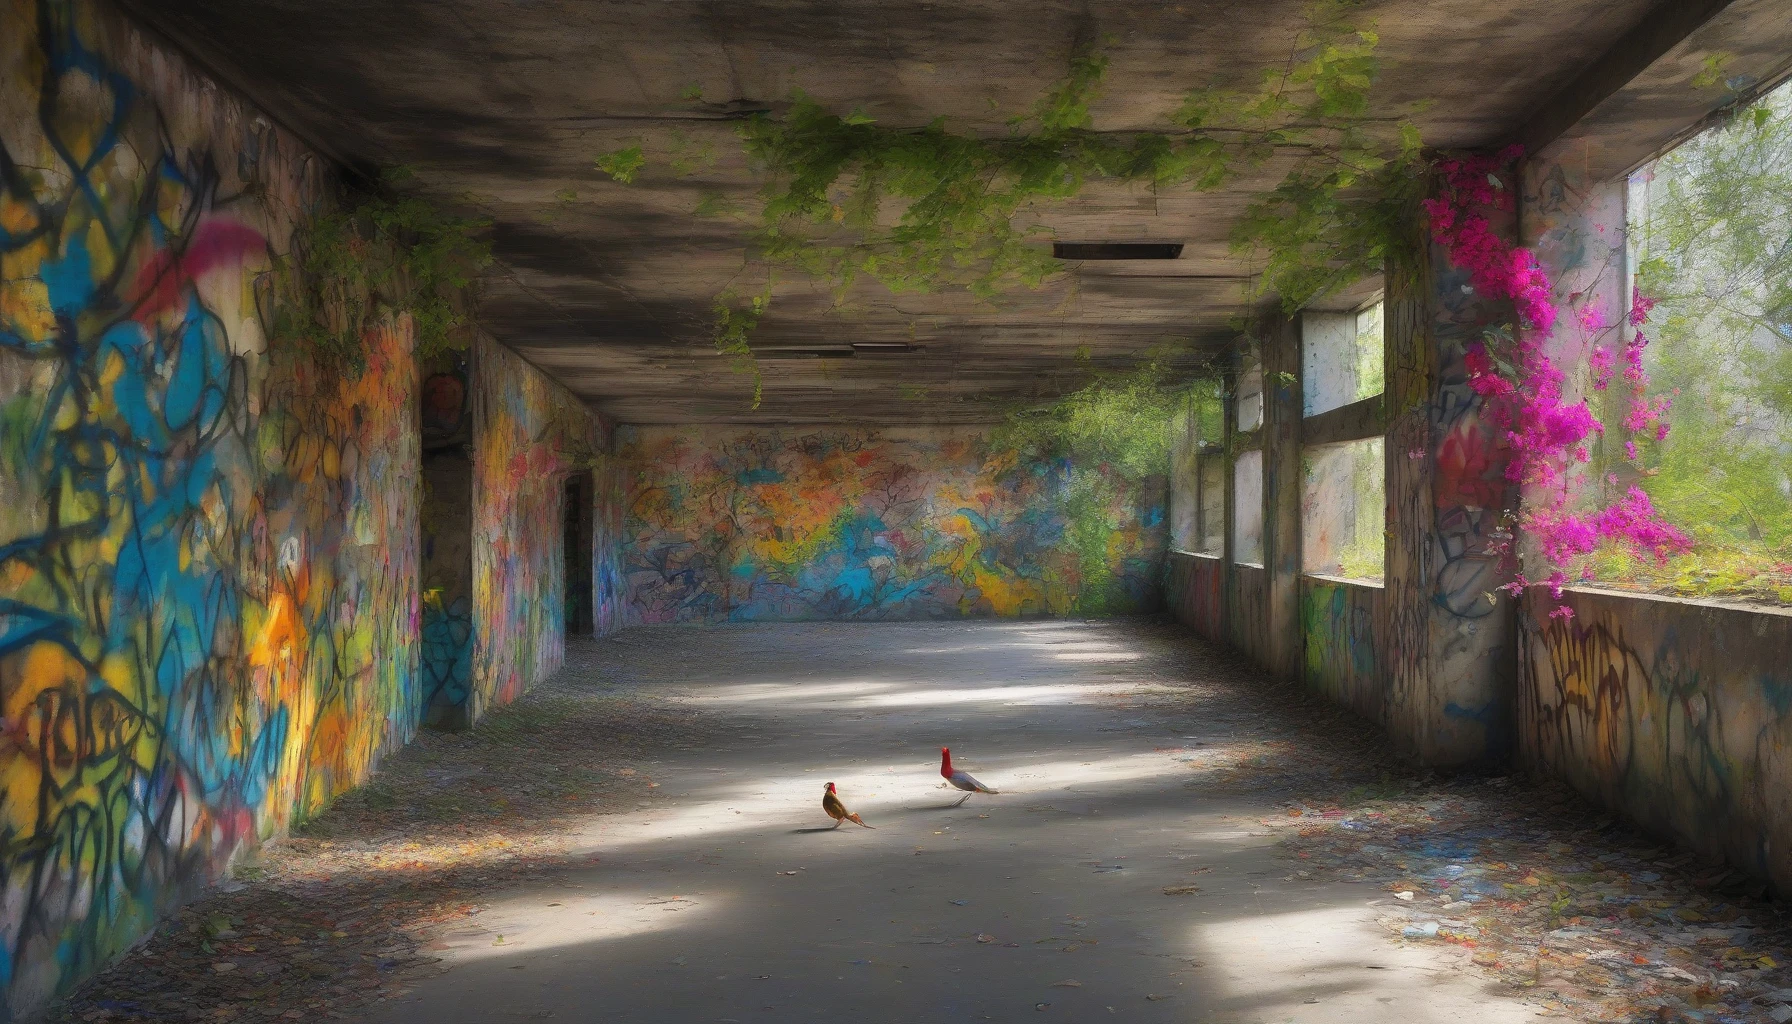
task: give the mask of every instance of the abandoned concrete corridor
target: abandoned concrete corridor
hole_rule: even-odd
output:
[[[1564,1004],[1644,1013],[1650,983],[1697,975],[1715,1004],[1749,1005],[1762,956],[1783,957],[1769,905],[1694,889],[1666,853],[1556,793],[1497,779],[1424,780],[1382,760],[1374,728],[1278,687],[1177,627],[1143,623],[1026,622],[962,624],[785,624],[630,631],[573,645],[567,669],[465,737],[432,736],[398,754],[367,788],[270,856],[259,879],[202,902],[67,1007],[67,1020],[107,1007],[145,1011],[145,1019],[347,1014],[390,1024],[544,1019],[590,1021],[1216,1021],[1519,1021]],[[1002,793],[957,803],[937,774],[940,745]],[[830,780],[874,829],[827,830],[819,795]],[[547,814],[522,802],[533,784],[567,806]]]
[[[1781,917],[1792,873],[1792,245],[1792,0],[0,0],[0,1023],[236,1020],[495,1021],[1511,1021],[1543,1014],[1605,1024],[1792,1024],[1792,965]],[[960,798],[939,776],[940,748],[999,793]],[[828,827],[826,783],[872,826]]]

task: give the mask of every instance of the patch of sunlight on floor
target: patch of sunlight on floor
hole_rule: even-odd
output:
[[[1055,652],[1050,656],[1055,660],[1077,662],[1106,662],[1139,660],[1143,655],[1135,651],[1109,650],[1107,651],[1073,651]]]
[[[1103,640],[1044,640],[1035,642],[1015,641],[930,647],[906,648],[901,653],[907,654],[950,654],[1029,651],[1061,652],[1065,651],[1124,652],[1135,658],[1141,656],[1137,651],[1125,645]]]
[[[983,703],[1011,705],[1050,705],[1083,703],[1091,696],[1129,694],[1138,690],[1137,684],[1063,684],[1014,685],[961,689],[919,689],[868,696],[849,701],[847,706],[866,707],[907,707]]]
[[[1205,962],[1220,982],[1218,996],[1222,1005],[1248,1010],[1253,1020],[1291,1021],[1295,1024],[1366,1020],[1397,1020],[1402,1022],[1511,1021],[1527,1019],[1530,1011],[1519,1004],[1491,1003],[1481,998],[1475,986],[1440,968],[1432,951],[1391,943],[1358,901],[1310,909],[1263,914],[1263,906],[1311,898],[1286,891],[1277,893],[1234,893],[1232,907],[1213,906],[1216,921],[1194,925],[1188,954]]]
[[[824,783],[834,781],[851,808],[872,824],[899,814],[938,809],[955,802],[963,794],[944,787],[937,774],[937,760],[925,762],[888,763],[835,772],[818,771],[775,777],[729,790],[708,789],[699,801],[657,806],[634,813],[607,817],[580,850],[608,853],[672,839],[711,835],[742,837],[827,827],[832,824],[819,808]],[[981,758],[961,757],[959,764],[1002,793],[977,797],[979,801],[1028,798],[1051,792],[1087,795],[1122,789],[1140,780],[1187,772],[1164,753],[1149,752],[1120,756],[1038,761],[1028,757]]]
[[[1135,754],[1085,760],[1073,759],[1038,762],[1010,769],[1012,781],[1004,792],[1030,792],[1042,790],[1064,790],[1083,794],[1140,780],[1173,774],[1186,774],[1186,770],[1163,753],[1147,752]],[[1001,777],[993,771],[977,776],[991,786],[1002,788],[997,779]]]
[[[818,698],[860,695],[891,689],[900,684],[867,680],[856,681],[772,683],[707,686],[690,698],[695,703],[750,703],[785,700],[808,701]]]
[[[568,946],[623,939],[690,926],[725,908],[727,900],[708,894],[700,899],[644,893],[584,893],[575,888],[543,893],[538,891],[497,900],[478,915],[478,926],[447,932],[438,951],[445,961],[468,963],[498,957],[518,957]]]

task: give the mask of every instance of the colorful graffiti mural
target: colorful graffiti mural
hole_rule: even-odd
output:
[[[472,561],[473,648],[466,720],[473,723],[489,708],[509,702],[562,665],[566,630],[566,575],[563,524],[565,482],[571,473],[591,473],[601,457],[603,426],[574,396],[507,349],[482,335],[475,347]],[[601,559],[593,559],[594,588]]]
[[[1574,617],[1549,617],[1557,603],[1544,592],[1527,595],[1520,616],[1519,753],[1527,768],[1564,778],[1596,803],[1634,817],[1650,829],[1772,881],[1781,892],[1792,891],[1792,700],[1792,614],[1781,611],[1571,589],[1564,598]]]
[[[1378,659],[1375,623],[1379,616],[1383,590],[1378,586],[1306,577],[1301,582],[1301,615],[1304,651],[1303,683],[1372,721],[1380,722],[1383,712],[1382,674]]]
[[[599,453],[592,476],[594,495],[592,553],[593,622],[595,635],[602,635],[615,631],[628,623],[624,603],[626,559],[624,555],[627,476],[622,461],[613,454]]]
[[[408,738],[417,722],[416,378],[407,319],[368,333],[366,371],[346,381],[271,343],[270,250],[283,250],[295,219],[324,195],[316,167],[295,144],[92,5],[48,0],[0,0],[0,149],[0,812],[0,979],[8,1016],[26,1014],[133,942],[163,912],[225,871],[234,856],[363,779],[382,752]]]
[[[1094,494],[1109,495],[1100,507],[1081,511],[1104,521],[1100,585],[1114,612],[1155,608],[1166,534],[1162,477],[1139,486],[1110,478],[1111,488],[1078,487],[1068,464],[1024,464],[1011,452],[992,452],[983,433],[968,429],[682,430],[624,428],[618,449],[629,468],[627,600],[631,621],[643,623],[733,620],[1059,615],[1079,609],[1089,564],[1069,538],[1069,506]]]

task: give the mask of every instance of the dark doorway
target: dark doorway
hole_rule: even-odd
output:
[[[587,635],[593,632],[592,601],[593,594],[592,557],[591,489],[589,476],[576,476],[566,480],[564,496],[565,627],[568,635]]]

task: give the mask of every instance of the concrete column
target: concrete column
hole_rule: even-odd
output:
[[[1261,351],[1264,380],[1263,466],[1264,470],[1264,562],[1267,572],[1265,667],[1280,677],[1296,678],[1303,663],[1299,600],[1299,584],[1302,567],[1301,510],[1304,488],[1301,445],[1301,425],[1303,414],[1301,345],[1298,320],[1276,312],[1265,325]]]
[[[1627,178],[1610,176],[1595,151],[1598,143],[1579,137],[1558,142],[1523,163],[1519,230],[1521,243],[1531,248],[1551,279],[1553,301],[1562,314],[1550,336],[1543,340],[1543,349],[1564,374],[1564,403],[1590,398],[1594,412],[1608,423],[1621,423],[1624,388],[1621,380],[1606,394],[1591,388],[1591,353],[1596,344],[1618,354],[1631,332],[1624,326],[1631,275],[1627,257]],[[1590,442],[1600,468],[1619,477],[1615,485],[1605,483],[1602,472],[1577,463],[1567,466],[1571,487],[1580,488],[1585,499],[1617,497],[1640,478],[1635,464],[1622,457],[1621,446],[1626,436],[1621,428]],[[1534,579],[1545,575],[1532,544],[1521,534],[1519,550]],[[1548,505],[1560,495],[1526,486],[1523,499],[1527,506]],[[1591,309],[1606,327],[1593,332],[1581,326],[1582,316]]]
[[[1223,498],[1222,515],[1223,531],[1221,555],[1221,607],[1218,619],[1220,630],[1215,639],[1225,638],[1236,647],[1238,634],[1236,620],[1239,605],[1236,597],[1235,540],[1236,504],[1235,446],[1239,371],[1242,359],[1236,343],[1232,348],[1223,371],[1222,400],[1222,424]]]
[[[1515,495],[1504,474],[1507,457],[1502,431],[1487,420],[1482,399],[1468,387],[1464,351],[1488,329],[1514,322],[1511,304],[1477,295],[1466,271],[1452,267],[1447,254],[1415,223],[1407,250],[1415,259],[1393,261],[1389,268],[1385,314],[1389,426],[1386,448],[1390,538],[1381,636],[1386,638],[1388,674],[1387,721],[1396,743],[1433,765],[1450,768],[1503,759],[1508,754],[1515,657],[1513,601],[1499,589],[1510,577],[1501,563]],[[1487,211],[1494,229],[1511,239],[1516,229],[1516,214]]]

